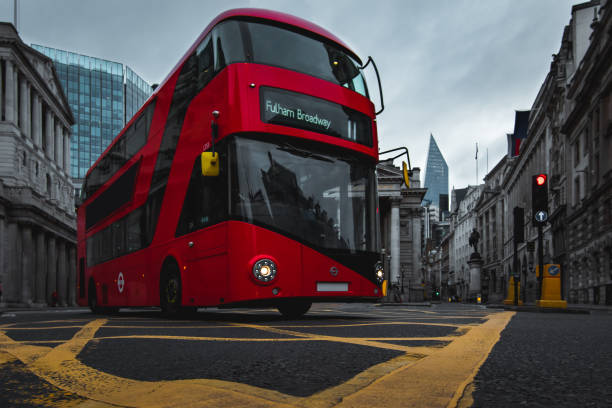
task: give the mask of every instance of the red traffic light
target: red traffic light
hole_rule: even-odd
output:
[[[541,186],[545,184],[546,180],[546,176],[545,174],[541,174],[536,177],[536,184],[539,186]]]

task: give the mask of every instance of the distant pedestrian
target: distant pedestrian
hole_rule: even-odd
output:
[[[51,306],[56,308],[58,300],[58,295],[56,291],[54,291],[51,296]]]

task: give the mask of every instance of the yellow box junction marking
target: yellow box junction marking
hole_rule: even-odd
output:
[[[28,370],[56,387],[89,400],[85,405],[91,407],[114,405],[139,407],[188,406],[320,407],[325,408],[336,406],[356,407],[387,406],[456,406],[467,385],[472,382],[477,371],[486,358],[513,314],[507,312],[478,317],[487,320],[483,325],[412,322],[380,322],[333,325],[269,325],[233,323],[219,326],[177,326],[177,328],[230,327],[249,328],[293,337],[285,338],[252,338],[146,335],[109,336],[93,338],[100,327],[147,328],[160,326],[126,326],[106,325],[107,319],[97,319],[86,324],[70,339],[53,348],[33,345],[34,341],[16,342],[6,335],[6,331],[28,329],[23,327],[4,327],[0,329],[0,364],[4,364],[16,358],[25,364]],[[345,343],[401,351],[403,355],[371,367],[345,382],[307,397],[297,397],[240,383],[209,379],[165,381],[141,381],[115,376],[85,365],[75,358],[91,340],[99,341],[110,338],[171,339],[201,341],[294,341],[324,341]],[[417,337],[361,338],[323,335],[290,330],[308,327],[358,327],[390,324],[399,325],[422,325],[458,327],[456,332],[444,337]],[[445,346],[435,345],[426,347],[401,345],[383,342],[408,340],[427,341],[435,340],[452,342]],[[73,328],[59,325],[55,328]],[[442,319],[449,316],[437,316]]]

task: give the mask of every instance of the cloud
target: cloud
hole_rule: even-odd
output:
[[[506,133],[513,129],[514,109],[529,109],[548,71],[552,54],[558,51],[564,26],[569,22],[572,0],[513,0],[475,1],[471,0],[411,1],[398,0],[371,2],[350,0],[294,2],[275,0],[248,1],[236,0],[180,0],[171,2],[142,0],[57,0],[53,1],[21,0],[20,5],[20,35],[26,41],[125,63],[149,82],[161,82],[209,22],[221,11],[237,7],[269,8],[296,15],[320,25],[338,36],[365,60],[369,54],[374,57],[381,73],[386,109],[378,118],[380,144],[383,149],[406,146],[410,149],[412,164],[424,169],[429,133],[433,133],[449,165],[450,184],[459,187],[476,182],[474,155],[475,143],[480,145],[479,179],[483,178],[486,165],[484,155],[489,149],[489,170],[506,151]],[[372,97],[377,101],[378,91],[375,78],[369,72],[368,81]],[[12,8],[2,5],[0,12],[7,19],[12,18]]]

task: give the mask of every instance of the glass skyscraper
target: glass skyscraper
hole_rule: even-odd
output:
[[[441,211],[448,211],[448,167],[446,162],[440,151],[436,142],[432,135],[430,135],[429,147],[426,164],[425,182],[424,186],[428,189],[423,200],[424,205],[430,204],[436,207]],[[442,195],[442,201],[446,203],[446,208],[440,208],[440,201]]]
[[[85,173],[151,94],[152,90],[149,84],[128,67],[120,63],[33,44],[33,48],[52,59],[58,76],[75,118],[75,123],[72,128],[72,134],[70,150],[71,160],[71,176],[76,189],[80,189]]]

